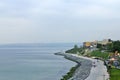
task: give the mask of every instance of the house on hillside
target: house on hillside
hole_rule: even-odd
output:
[[[83,47],[87,49],[94,50],[97,46],[97,45],[96,41],[92,42],[85,42],[83,43]]]
[[[107,44],[113,43],[112,42],[112,40],[110,39],[105,39],[101,41],[95,41],[91,42],[87,41],[89,42],[84,42],[83,45],[83,47],[92,51],[97,49],[99,47],[103,47],[101,48],[106,49]]]
[[[113,42],[112,41],[111,39],[105,39],[101,41],[97,41],[97,44],[106,45]]]

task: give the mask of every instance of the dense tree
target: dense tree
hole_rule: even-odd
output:
[[[112,48],[113,46],[112,50],[113,52],[117,51],[120,52],[120,41],[118,40],[119,41],[114,41],[113,44]]]
[[[76,45],[73,46],[75,47],[73,48],[78,49],[78,46]]]
[[[97,48],[102,48],[102,45],[101,44],[97,44]]]
[[[113,42],[106,45],[108,51],[116,52],[114,51],[116,51],[120,52],[120,41],[119,40],[117,41],[113,41]]]
[[[110,43],[106,45],[107,50],[111,52],[113,49],[113,43]]]

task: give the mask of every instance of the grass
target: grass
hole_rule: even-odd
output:
[[[105,52],[102,52],[98,50],[96,51],[92,51],[89,55],[89,56],[94,57],[96,57],[104,59],[104,60],[108,58],[109,53]]]
[[[108,71],[110,74],[110,80],[120,80],[120,70],[119,69],[111,68],[113,69],[109,69]]]

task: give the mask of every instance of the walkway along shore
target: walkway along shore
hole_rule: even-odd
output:
[[[79,64],[77,65],[80,65],[76,70],[73,76],[74,77],[72,77],[68,80],[109,80],[109,74],[107,73],[107,69],[104,65],[103,61],[99,61],[101,60],[97,61],[96,59],[86,58],[88,57],[79,56],[75,54],[71,54],[58,52],[59,53],[55,53],[55,55],[59,55],[64,56],[64,57],[73,61],[77,63]]]

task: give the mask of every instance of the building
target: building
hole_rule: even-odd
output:
[[[94,42],[85,42],[83,43],[83,47],[88,48],[96,48],[97,44],[95,40]]]
[[[105,39],[101,41],[97,41],[97,44],[106,45],[113,42],[112,41],[111,39]]]

